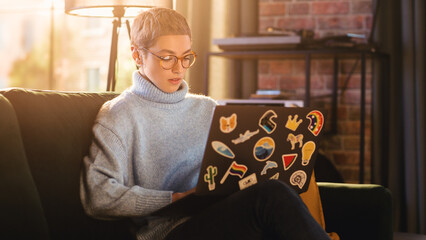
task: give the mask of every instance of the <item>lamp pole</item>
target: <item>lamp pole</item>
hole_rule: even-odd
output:
[[[110,55],[109,68],[108,72],[107,87],[106,91],[115,91],[116,79],[115,66],[116,68],[117,53],[118,37],[119,29],[121,26],[121,18],[125,15],[125,11],[124,7],[114,7],[113,13],[115,18],[113,21],[113,26],[112,37]]]

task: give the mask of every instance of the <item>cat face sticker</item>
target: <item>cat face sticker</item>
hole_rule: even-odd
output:
[[[253,150],[253,154],[256,160],[261,161],[265,161],[269,159],[272,155],[275,149],[275,143],[273,139],[269,137],[263,137],[256,143]]]
[[[270,134],[276,129],[277,125],[273,120],[275,118],[277,118],[277,114],[272,110],[269,110],[263,114],[259,121],[259,125],[262,129],[266,131],[266,133]]]
[[[223,115],[220,119],[220,130],[224,133],[229,133],[233,131],[236,128],[237,124],[237,116],[234,112],[232,115],[228,117],[223,117]]]

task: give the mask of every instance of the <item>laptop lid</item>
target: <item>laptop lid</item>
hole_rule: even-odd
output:
[[[270,179],[278,179],[286,183],[299,193],[305,192],[308,188],[314,165],[325,119],[322,111],[312,108],[290,108],[273,106],[239,105],[216,106],[214,113],[207,142],[196,190],[196,195],[227,195],[262,181]]]

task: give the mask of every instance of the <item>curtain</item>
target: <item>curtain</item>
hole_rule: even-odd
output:
[[[236,61],[219,57],[209,57],[209,71],[207,72],[205,66],[206,60],[205,58],[208,52],[220,52],[221,50],[216,46],[212,44],[212,40],[216,38],[224,38],[257,33],[258,13],[258,0],[182,0],[174,0],[174,5],[175,9],[186,17],[191,28],[192,32],[192,44],[193,48],[197,54],[197,62],[188,72],[186,76],[192,92],[197,93],[203,93],[204,87],[204,76],[208,73],[209,79],[209,95],[216,99],[243,97],[247,97],[255,88],[254,84],[256,80],[257,72],[257,62],[249,61]]]
[[[377,152],[375,156],[380,156],[380,159],[376,159],[374,181],[387,187],[391,190],[393,196],[394,218],[395,231],[426,234],[426,138],[426,102],[425,98],[426,92],[426,51],[425,47],[426,41],[426,4],[424,0],[393,0],[381,1],[375,0],[379,6],[376,38],[375,41],[381,51],[388,53],[390,57],[389,78],[382,81],[382,89],[377,85],[377,90],[385,99],[382,106],[378,106],[377,110],[384,114],[381,119],[385,120],[386,129],[380,132],[379,143],[373,143]],[[373,126],[383,126],[384,123],[376,119]]]

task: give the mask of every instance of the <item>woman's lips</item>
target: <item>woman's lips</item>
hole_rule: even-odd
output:
[[[173,84],[180,84],[182,80],[182,78],[172,78],[174,79],[169,79],[169,83],[170,82]]]

